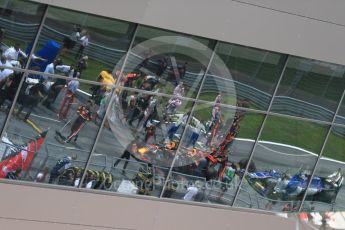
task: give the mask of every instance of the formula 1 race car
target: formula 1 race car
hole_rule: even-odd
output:
[[[302,172],[292,175],[273,170],[261,172],[251,172],[246,175],[246,179],[251,186],[260,194],[268,198],[276,200],[300,200],[307,191],[307,195],[306,199],[309,200],[330,203],[334,202],[339,191],[343,184],[344,176],[339,168],[336,172],[326,177],[313,176],[309,189],[306,189],[311,176]]]

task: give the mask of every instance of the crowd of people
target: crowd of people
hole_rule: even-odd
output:
[[[20,94],[17,101],[18,108],[17,113],[19,115],[25,111],[24,120],[28,120],[32,112],[40,103],[48,109],[53,110],[58,107],[57,118],[66,121],[70,112],[71,106],[75,100],[77,92],[80,86],[78,79],[83,78],[83,73],[87,68],[88,56],[84,55],[85,48],[89,45],[90,35],[87,30],[78,25],[74,25],[72,33],[64,38],[60,49],[56,58],[50,63],[45,59],[34,54],[31,55],[31,63],[27,63],[29,59],[28,54],[21,49],[21,44],[16,42],[14,46],[0,51],[0,105],[3,110],[9,109],[18,89]],[[155,71],[157,75],[149,75],[142,71],[148,64],[150,57],[148,56],[143,62],[138,65],[135,71],[119,76],[117,71],[115,78],[111,70],[102,70],[96,80],[97,81],[106,85],[96,86],[92,87],[92,96],[91,98],[98,107],[98,109],[93,118],[99,121],[105,116],[105,110],[110,98],[112,87],[116,83],[116,79],[120,79],[120,86],[138,88],[143,90],[152,91],[156,90],[160,79],[166,71],[169,76],[173,75],[174,68],[168,68],[168,57],[161,58]],[[127,90],[123,90],[122,92],[118,92],[125,118],[131,127],[136,122],[136,128],[146,131],[145,140],[146,142],[155,137],[155,130],[156,130],[154,118],[157,118],[157,100],[154,96],[150,96],[132,92],[130,96]],[[187,62],[182,65],[178,65],[178,72],[174,78],[176,86],[174,93],[174,97],[167,103],[165,114],[174,114],[178,110],[182,103],[180,97],[184,97],[184,91],[182,79],[186,71]],[[29,74],[20,89],[17,88],[19,87],[23,74],[10,68],[14,67],[19,68],[24,68],[26,64],[31,70],[42,71],[42,74]],[[63,61],[63,56],[79,44],[79,47],[75,53],[75,63],[67,64]],[[58,97],[61,92],[65,93],[59,105],[54,105]],[[62,75],[66,78],[53,78],[49,76],[56,74]],[[1,39],[4,38],[5,31],[1,29],[2,33]],[[40,69],[41,66],[45,66],[44,70]]]

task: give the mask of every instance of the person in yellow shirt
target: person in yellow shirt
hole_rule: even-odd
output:
[[[102,71],[101,71],[97,79],[97,82],[105,84],[105,85],[100,86],[96,86],[92,87],[92,99],[94,99],[96,103],[97,104],[99,105],[105,93],[106,95],[107,91],[109,93],[111,90],[113,85],[115,85],[116,81],[113,76],[111,71],[109,70],[104,70]]]
[[[107,85],[102,86],[101,90],[106,91],[110,91],[112,85],[115,85],[116,81],[113,76],[110,70],[105,70],[101,71],[98,78],[98,82],[105,84]]]

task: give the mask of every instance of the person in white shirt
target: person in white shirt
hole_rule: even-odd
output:
[[[27,58],[27,54],[20,49],[20,45],[21,44],[17,43],[15,45],[7,49],[4,53],[4,54],[8,60],[14,60],[18,61],[19,55],[24,56],[22,57]]]
[[[85,35],[80,38],[80,41],[81,45],[85,47],[88,46],[89,42],[89,35],[87,32]]]
[[[78,187],[80,182],[81,178],[76,178],[78,179],[75,179],[74,183],[74,187]]]
[[[55,73],[56,66],[61,65],[62,65],[62,60],[60,59],[55,59],[57,60],[53,60],[55,61],[51,63],[46,66],[44,73],[52,74],[56,74]],[[46,80],[48,79],[48,76],[43,76],[43,79]]]
[[[219,105],[221,102],[221,98],[222,98],[221,94],[220,95],[219,93],[215,99],[214,103],[216,104],[214,105]]]
[[[11,69],[7,69],[6,67],[13,67],[10,62],[6,59],[6,56],[2,55],[0,61],[0,82],[4,81],[5,80],[11,75],[15,72]]]
[[[55,66],[53,61],[52,63],[48,64],[45,69],[44,73],[55,74]],[[44,76],[45,79],[48,79],[48,76]]]
[[[71,78],[73,78],[75,70],[75,66],[72,64],[73,65],[68,66],[70,65],[58,65],[54,68],[58,71]],[[77,71],[76,75],[79,79],[79,74]]]
[[[33,62],[39,62],[37,63],[42,62],[47,62],[48,60],[44,58],[37,56],[34,54],[32,54],[31,57]]]
[[[71,67],[73,70],[73,65],[69,66],[70,65],[59,65],[54,68],[65,75],[68,75],[70,70],[71,70]]]
[[[191,186],[190,185],[187,189],[187,192],[183,198],[183,200],[188,201],[193,201],[195,196],[198,192],[198,188],[194,185]]]
[[[68,48],[72,49],[73,48],[76,43],[77,43],[80,38],[81,34],[80,35],[81,31],[81,28],[76,26],[75,29],[75,31],[71,34],[69,38],[74,42],[72,45],[73,46]]]
[[[49,169],[50,168],[46,167],[43,169],[44,170],[38,173],[35,180],[33,181],[36,182],[45,182],[46,179],[49,173]]]
[[[89,177],[91,178],[85,178],[85,180],[83,181],[90,180],[86,183],[85,188],[90,189],[92,189],[96,183],[97,178],[94,176]],[[81,179],[79,176],[74,182],[74,187],[78,187]]]
[[[89,33],[87,32],[84,33],[86,34],[79,39],[80,45],[79,49],[76,54],[75,57],[76,60],[79,60],[83,55],[84,50],[87,45],[88,47],[89,41]]]
[[[185,93],[183,82],[180,82],[175,88],[173,92],[173,94],[174,96],[183,97]]]
[[[59,51],[59,56],[63,55],[67,50],[69,50],[73,49],[77,42],[80,38],[80,35],[81,29],[79,25],[74,25],[73,32],[70,36],[66,36],[63,41],[63,43]]]

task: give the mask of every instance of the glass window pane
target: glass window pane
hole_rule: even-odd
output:
[[[223,107],[218,104],[210,105],[202,104],[198,104],[195,108],[191,121],[187,126],[186,132],[177,156],[171,176],[168,180],[167,187],[162,196],[171,198],[209,203],[215,203],[229,205],[232,203],[236,189],[240,180],[238,163],[243,159],[248,158],[251,151],[263,119],[264,115],[247,112]],[[219,159],[218,163],[211,159]]]
[[[343,211],[345,207],[345,191],[343,186],[344,174],[344,164],[345,158],[344,154],[345,144],[345,128],[336,126],[333,126],[322,156],[319,162],[310,188],[309,193],[303,206],[304,210],[311,211],[313,210],[318,211]]]
[[[46,81],[35,81],[30,77],[26,78],[20,91],[19,96],[5,133],[5,137],[2,142],[3,153],[0,164],[3,173],[0,177],[7,177],[10,179],[16,179],[69,186],[78,186],[79,181],[85,167],[85,164],[90,154],[99,126],[94,120],[99,109],[94,102],[89,100],[89,95],[82,91],[77,91],[79,82],[76,80],[68,81],[58,78],[50,78]],[[23,163],[19,163],[21,159]]]
[[[144,26],[139,26],[134,45],[125,68],[125,73],[137,73],[136,78],[132,84],[127,84],[128,87],[139,88],[150,91],[156,91],[167,94],[176,94],[174,90],[177,85],[183,83],[184,87],[184,91],[181,96],[195,98],[212,53],[212,48],[216,42],[203,38]]]
[[[220,43],[217,47],[216,53],[209,70],[201,92],[200,99],[209,101],[213,101],[216,95],[221,94],[222,98],[221,103],[254,108],[252,109],[266,110],[268,106],[284,65],[286,59],[286,55],[276,53],[242,46],[224,43]],[[238,104],[239,101],[244,101],[247,103]]]
[[[65,76],[77,76],[82,79],[101,82],[103,83],[114,84],[115,80],[102,75],[102,71],[111,72],[116,65],[115,71],[119,71],[123,62],[135,29],[134,24],[126,22],[74,11],[53,7],[49,7],[46,20],[38,41],[38,45],[35,51],[35,55],[44,59],[33,60],[30,66],[31,69],[48,73],[53,73]],[[88,88],[83,89],[91,94],[93,91]],[[57,65],[56,60],[59,60]]]
[[[172,98],[158,96],[127,90],[117,90],[117,97],[111,107],[104,127],[97,145],[88,170],[99,170],[97,165],[101,162],[106,162],[106,166],[105,170],[112,177],[112,181],[106,189],[119,193],[149,195],[159,197],[163,185],[181,138],[184,128],[186,119],[193,102],[181,100],[181,104],[178,110],[174,111],[169,106],[171,102]]]
[[[0,33],[1,55],[2,56],[1,65],[10,66],[20,68],[24,67],[32,47],[33,42],[38,31],[39,26],[45,9],[45,5],[19,0],[10,1],[2,0],[0,2],[1,9],[0,10]],[[4,76],[0,76],[0,81],[6,77]]]
[[[345,80],[344,76],[345,68],[344,66],[327,63],[319,61],[295,57],[290,57],[284,75],[273,103],[272,110],[274,112],[326,121],[332,121],[333,116],[345,87]]]
[[[287,212],[294,211],[298,209],[311,173],[316,162],[317,157],[320,152],[328,130],[328,126],[305,121],[274,116],[269,116],[267,119],[258,143],[253,154],[254,154],[248,172],[245,177],[235,206],[248,207],[249,200],[253,208]]]

